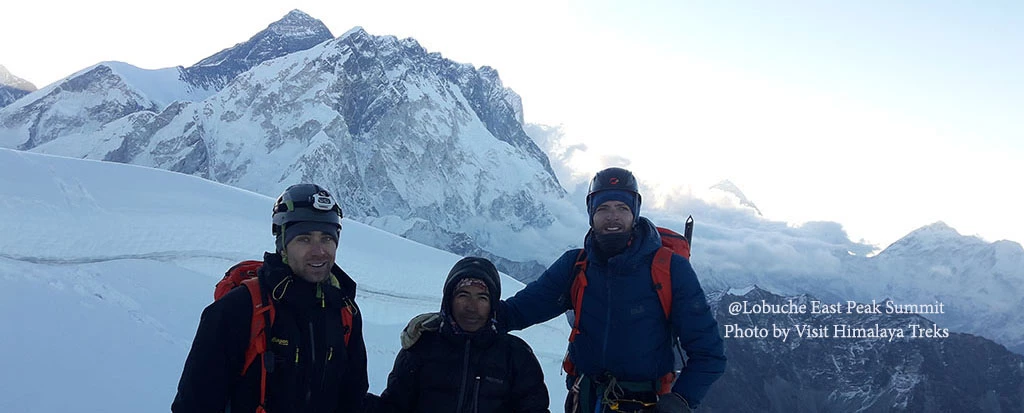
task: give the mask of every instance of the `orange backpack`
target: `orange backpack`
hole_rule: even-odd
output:
[[[692,236],[693,220],[691,215],[686,221],[684,235],[668,229],[660,227],[656,228],[661,238],[662,245],[656,253],[651,268],[651,274],[654,288],[657,294],[666,319],[670,320],[672,299],[671,276],[671,258],[673,254],[681,255],[685,258],[690,259],[690,241]],[[579,323],[583,300],[583,294],[587,284],[586,274],[587,260],[585,250],[581,249],[573,268],[574,278],[570,291],[570,295],[574,316],[573,326],[569,338],[571,344],[579,333]],[[576,376],[575,367],[567,354],[563,362],[563,369],[568,375]]]
[[[217,284],[215,288],[214,299],[219,300],[230,291],[239,286],[245,286],[249,291],[252,301],[253,308],[251,321],[249,346],[246,351],[244,364],[241,373],[243,377],[258,356],[262,356],[260,379],[260,398],[257,413],[266,413],[264,406],[266,398],[266,386],[267,374],[273,370],[273,354],[269,349],[269,336],[266,332],[273,324],[276,314],[272,299],[268,301],[266,296],[262,294],[257,276],[258,269],[263,265],[263,261],[246,260],[231,267]],[[348,346],[351,334],[354,314],[351,305],[347,305],[341,308],[342,321],[344,328],[344,343]]]

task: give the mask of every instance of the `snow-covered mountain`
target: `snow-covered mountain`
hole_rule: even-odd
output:
[[[905,304],[944,303],[945,314],[929,316],[952,331],[982,335],[1003,345],[1020,354],[1024,354],[1024,315],[1019,311],[1024,283],[1024,247],[1013,241],[988,242],[972,236],[964,236],[942,223],[932,224],[912,232],[874,256],[868,254],[872,248],[850,241],[840,224],[828,222],[811,222],[798,226],[763,219],[746,208],[730,209],[695,200],[670,200],[671,208],[647,212],[659,225],[680,229],[689,213],[696,218],[692,251],[692,262],[705,288],[715,290],[747,287],[755,284],[784,295],[808,294],[832,301],[865,301],[890,299]]]
[[[172,102],[200,98],[201,94],[187,91],[185,83],[180,80],[180,71],[176,68],[153,70],[141,69],[122,62],[103,62],[80,71],[60,81],[45,87],[5,107],[0,110],[0,146],[46,153],[52,152],[70,156],[87,157],[99,154],[111,145],[118,145],[117,131],[124,129],[126,124],[138,124],[143,119],[148,119]]]
[[[726,373],[706,397],[704,410],[719,412],[948,412],[956,411],[989,412],[1021,411],[1024,404],[1024,357],[982,337],[942,331],[943,325],[918,315],[902,314],[857,314],[855,309],[848,312],[847,302],[836,303],[806,295],[784,297],[759,288],[713,295],[708,299],[717,310],[716,317],[726,334],[726,353],[730,359]],[[765,305],[791,309],[805,306],[805,311],[786,314],[777,309],[771,313],[730,313],[730,305],[743,304],[749,309]],[[815,301],[822,308],[837,309],[838,313],[823,311],[813,315]]]
[[[0,149],[0,202],[6,213],[0,224],[0,308],[0,367],[0,392],[4,412],[143,412],[168,411],[202,309],[212,301],[213,287],[229,266],[243,259],[257,259],[274,244],[269,225],[271,198],[190,176],[131,165],[73,159]],[[357,301],[363,313],[372,393],[382,392],[400,346],[398,334],[412,316],[439,309],[443,280],[458,257],[346,219],[337,261],[358,283]],[[561,318],[517,333],[531,344],[541,363],[556,407],[566,394],[560,371],[569,325]],[[502,277],[504,296],[514,294],[523,285],[507,276]]]
[[[37,92],[17,105],[0,111],[0,146],[69,156],[102,159],[113,139],[119,144],[125,126],[149,121],[174,102],[199,102],[221,89],[237,75],[265,61],[305,49],[332,38],[330,31],[319,21],[298,10],[293,10],[280,20],[271,24],[248,40],[211,56],[187,68],[181,66],[155,70],[141,69],[123,62],[103,62],[79,71]],[[37,148],[59,137],[63,139],[46,147]]]
[[[196,175],[271,196],[297,180],[318,182],[340,194],[348,216],[406,237],[456,253],[481,255],[494,259],[502,270],[534,276],[577,236],[565,236],[564,227],[584,228],[586,218],[574,213],[558,217],[564,192],[544,154],[522,129],[522,106],[519,96],[503,86],[495,70],[456,63],[423,49],[415,40],[371,35],[359,28],[305,50],[298,50],[331,33],[318,21],[295,11],[248,41],[203,60],[174,81],[175,68],[144,72],[128,65],[108,62],[90,68],[0,111],[0,146],[75,157],[116,161],[156,167]],[[211,92],[195,85],[215,85],[250,66],[220,90]],[[145,82],[137,79],[164,76],[164,82]]]
[[[0,382],[6,411],[147,412],[168,409],[202,309],[212,301],[213,286],[227,267],[240,260],[255,258],[274,245],[268,224],[271,198],[183,174],[129,165],[73,159],[0,149],[0,198],[8,218],[0,221],[0,311],[5,315],[0,332]],[[794,330],[786,341],[775,338],[727,338],[728,371],[709,393],[702,410],[738,412],[787,411],[1016,411],[1022,402],[1023,358],[983,338],[953,333],[947,339],[799,338]],[[337,261],[359,284],[357,299],[365,321],[371,392],[380,393],[399,347],[398,334],[412,315],[437,309],[446,272],[458,257],[346,219]],[[813,296],[782,297],[757,288],[708,294],[725,335],[729,324],[746,327],[846,325],[910,329],[911,322],[930,327],[929,321],[917,316],[838,315],[731,315],[728,309],[732,302],[809,303]],[[555,412],[565,397],[564,377],[559,372],[569,326],[561,317],[549,322],[517,333],[532,345],[542,364]],[[514,294],[523,285],[503,275],[504,297]]]
[[[0,64],[0,85],[10,87],[28,92],[31,92],[37,90],[36,86],[30,82],[13,74],[4,66]]]
[[[270,24],[268,28],[258,33],[245,42],[234,45],[202,60],[190,67],[182,69],[181,78],[192,88],[211,91],[220,90],[238,75],[263,62],[315,46],[334,37],[328,28],[320,21],[299,10],[293,10],[280,20]]]
[[[74,157],[145,165],[195,175],[271,196],[297,181],[317,181],[341,195],[347,217],[459,255],[481,255],[494,259],[502,270],[528,282],[566,248],[579,245],[588,225],[582,202],[589,176],[574,176],[565,163],[586,146],[562,146],[558,129],[524,124],[520,97],[503,86],[495,70],[456,63],[423,49],[415,40],[371,35],[358,27],[332,40],[321,22],[294,11],[248,40],[202,61],[194,67],[149,71],[114,61],[95,65],[0,109],[0,146]],[[1010,293],[1021,290],[1023,252],[1015,242],[981,243],[970,237],[954,236],[937,243],[950,254],[902,247],[868,258],[873,247],[850,241],[839,223],[811,222],[796,227],[761,217],[749,208],[732,208],[681,195],[661,199],[644,189],[644,213],[663,226],[681,229],[688,214],[698,219],[692,260],[707,288],[724,289],[758,284],[785,294],[809,293],[824,298],[847,300],[895,299],[913,303],[942,300],[952,312],[943,320],[956,330],[984,335],[1024,353],[1024,333],[1015,330],[1022,317],[1011,311],[1020,301]],[[944,268],[956,278],[932,277],[933,268]],[[746,198],[734,185],[723,192],[742,201]]]
[[[955,331],[979,334],[1004,344],[1017,353],[1024,354],[1024,314],[1020,311],[1024,289],[1024,249],[1020,244],[1010,241],[987,242],[976,237],[964,236],[944,223],[938,222],[914,231],[893,244],[861,266],[848,266],[849,277],[871,278],[872,283],[861,286],[861,295],[873,294],[875,298],[894,297],[918,303],[941,302],[948,306],[946,313],[930,317]]]
[[[0,109],[37,89],[35,85],[13,74],[4,66],[0,64]]]

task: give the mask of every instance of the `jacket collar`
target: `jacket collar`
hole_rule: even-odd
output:
[[[461,331],[451,318],[447,315],[443,317],[438,333],[443,340],[460,345],[465,345],[466,341],[470,341],[473,347],[489,347],[497,338],[498,334],[495,329],[493,323],[490,323],[479,331],[471,333]]]
[[[633,228],[633,237],[629,246],[620,254],[610,257],[605,264],[609,266],[617,266],[622,265],[635,266],[641,262],[641,258],[653,254],[661,245],[661,240],[655,226],[647,217],[640,216]],[[592,230],[587,233],[585,238],[584,247],[587,253],[588,257],[597,257],[600,253],[597,249],[596,241]]]
[[[261,282],[261,286],[267,293],[268,297],[272,297],[278,301],[286,301],[298,303],[307,302],[313,303],[321,301],[317,294],[317,285],[298,278],[287,264],[283,263],[280,254],[267,252],[264,256],[264,264],[258,272]],[[334,264],[330,276],[326,282],[320,285],[321,293],[327,306],[338,307],[344,305],[344,297],[354,300],[356,292],[356,283],[341,268]]]

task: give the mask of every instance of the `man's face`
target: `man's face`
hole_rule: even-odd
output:
[[[327,279],[334,264],[336,252],[338,247],[337,240],[333,234],[326,234],[320,231],[312,231],[312,232],[296,236],[286,245],[285,252],[287,256],[288,265],[297,277],[309,282],[318,283]]]
[[[594,232],[600,235],[615,233],[628,233],[632,231],[633,227],[633,215],[629,205],[621,201],[611,200],[599,205],[594,211],[592,228]]]
[[[489,296],[485,288],[475,285],[466,285],[455,290],[452,306],[452,315],[456,322],[463,331],[468,332],[475,332],[482,328],[488,323],[490,316],[491,305]]]

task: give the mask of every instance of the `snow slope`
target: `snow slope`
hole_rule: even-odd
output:
[[[0,149],[0,205],[7,214],[0,222],[0,296],[0,392],[0,412],[134,412],[167,411],[202,309],[212,301],[213,286],[228,266],[242,259],[258,258],[274,244],[268,228],[271,198],[187,175],[129,165],[72,159]],[[382,391],[399,346],[398,333],[412,315],[438,309],[443,278],[458,257],[346,219],[337,262],[360,284],[357,300],[364,314],[372,393]],[[559,318],[519,333],[532,345],[543,365],[556,408],[566,393],[559,372],[567,334],[566,322]],[[503,275],[505,297],[515,293],[523,285]]]

